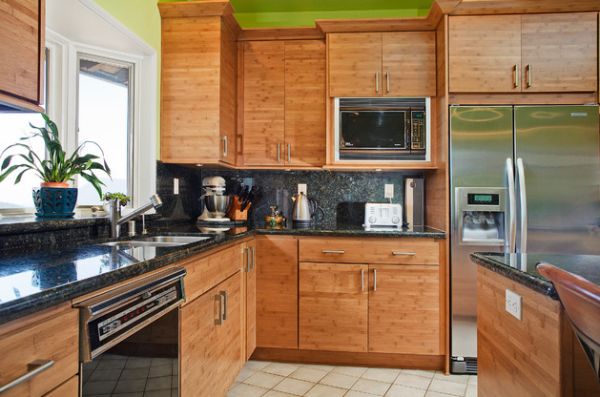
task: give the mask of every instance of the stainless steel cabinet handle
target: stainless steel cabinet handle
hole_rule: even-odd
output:
[[[246,262],[246,266],[245,270],[247,273],[251,271],[251,248],[247,247],[246,249],[245,247]]]
[[[364,269],[361,269],[361,290],[363,293],[365,289],[364,282]]]
[[[344,254],[345,252],[345,250],[322,250],[322,253],[325,254]]]
[[[408,252],[396,251],[392,251],[392,255],[395,256],[415,256],[416,254],[416,252]]]
[[[228,153],[228,141],[227,136],[223,136],[222,141],[223,139],[223,156],[226,157]]]
[[[508,212],[509,210],[508,218],[508,227],[506,231],[507,237],[507,241],[508,253],[514,253],[516,245],[516,201],[514,177],[514,173],[513,162],[512,158],[506,158],[506,168],[508,187]]]
[[[220,294],[223,297],[222,301],[223,303],[222,320],[223,321],[227,320],[228,316],[228,295],[227,291],[221,291]]]
[[[521,236],[520,253],[527,253],[527,234],[528,228],[527,199],[526,188],[525,173],[524,166],[522,158],[518,158],[516,163],[517,167],[517,177],[519,184],[520,207],[521,221],[520,219],[521,231]]]
[[[289,142],[287,145],[287,161],[290,162],[291,162],[291,145]]]
[[[390,72],[386,72],[385,74],[386,78],[386,92],[389,93],[390,91],[390,86],[391,74]]]
[[[377,270],[375,269],[373,269],[373,276],[374,284],[373,291],[376,291],[377,289]]]
[[[527,88],[533,87],[532,86],[532,68],[530,64],[526,65],[526,74],[527,84],[526,82]]]
[[[256,249],[255,247],[251,247],[252,253],[252,269],[253,271],[256,267]]]
[[[277,149],[277,162],[280,162],[281,160],[281,144],[278,143],[277,146],[276,151]]]
[[[379,86],[380,72],[376,72],[375,75],[376,92],[377,93],[379,93]]]
[[[0,394],[14,387],[31,379],[37,375],[53,366],[55,362],[52,360],[35,360],[27,365],[28,369],[28,372],[4,385],[0,386]]]
[[[224,304],[224,299],[223,292],[219,292],[215,297],[218,301],[218,315],[216,321],[215,319],[215,324],[220,326],[223,322]]]
[[[519,68],[519,64],[515,64],[513,68],[513,79],[514,87],[517,88],[520,86],[520,79],[519,75],[520,71]]]

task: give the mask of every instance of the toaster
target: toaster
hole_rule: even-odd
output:
[[[384,231],[388,230],[391,231],[400,230],[402,227],[402,204],[382,203],[365,203],[365,210],[364,227],[366,231]]]

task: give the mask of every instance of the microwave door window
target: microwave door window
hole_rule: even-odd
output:
[[[406,112],[397,111],[341,111],[341,123],[340,146],[341,150],[402,150],[406,149],[407,145],[405,138]]]

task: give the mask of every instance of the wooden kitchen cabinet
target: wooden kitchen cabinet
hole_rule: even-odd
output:
[[[239,27],[230,15],[194,16],[182,17],[178,13],[173,14],[173,4],[159,3],[162,19],[161,112],[161,138],[160,143],[161,161],[171,163],[196,164],[216,164],[220,163],[235,164],[236,158],[236,101],[237,69],[237,31]]]
[[[368,264],[312,263],[303,262],[299,263],[299,349],[334,351],[367,352],[368,316]]]
[[[243,340],[241,318],[241,272],[237,273],[182,308],[180,312],[180,374],[181,396],[204,396],[208,397],[225,395],[227,391],[234,381],[245,360],[244,354],[240,340]]]
[[[256,300],[256,342],[258,347],[290,348],[294,349],[298,348],[298,242],[296,238],[291,236],[271,236],[265,235],[256,237],[256,259],[257,263],[256,282],[257,293]]]
[[[253,240],[246,243],[244,253],[245,251],[245,264],[244,268],[245,286],[245,331],[246,335],[245,340],[245,358],[248,360],[256,348],[256,274],[257,270],[256,255],[256,245],[254,240]]]
[[[73,377],[50,392],[43,397],[79,397],[79,376],[73,376]]]
[[[456,93],[500,93],[593,92],[597,90],[597,71],[598,53],[597,40],[597,13],[565,13],[559,14],[499,15],[471,16],[451,16],[449,26],[449,91]]]
[[[318,40],[299,40],[297,41],[249,41],[244,43],[243,80],[243,149],[244,166],[279,166],[283,167],[312,166],[321,166],[325,160],[325,47],[323,42]]]
[[[369,282],[370,286],[368,308],[369,352],[437,355],[442,354],[440,335],[440,322],[439,265],[373,265],[369,264]]]
[[[42,107],[44,84],[45,34],[45,0],[0,0],[0,53],[3,57],[0,61],[0,109],[12,108],[37,111],[43,111]]]
[[[332,33],[327,35],[329,56],[329,97],[415,96],[436,96],[435,32],[390,32],[388,33]]]

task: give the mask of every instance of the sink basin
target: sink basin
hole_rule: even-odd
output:
[[[113,247],[124,250],[139,247],[171,247],[180,246],[202,241],[204,241],[214,238],[210,236],[166,236],[156,236],[146,237],[138,240],[118,241],[104,243],[103,245]]]

